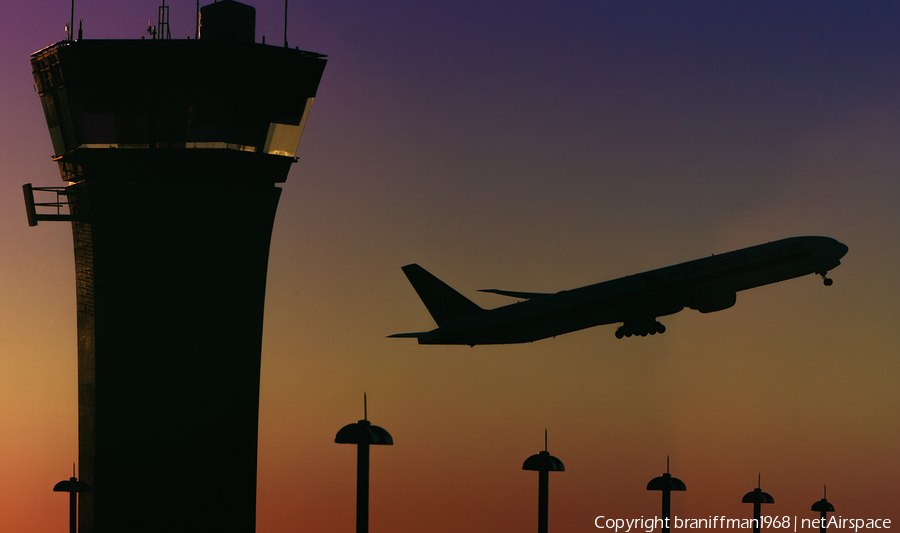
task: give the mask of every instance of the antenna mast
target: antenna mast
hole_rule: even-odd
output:
[[[288,48],[287,32],[287,28],[288,6],[288,0],[285,0],[285,5],[284,28],[284,48]]]
[[[73,39],[74,19],[74,0],[72,0],[71,5],[71,12],[70,23],[68,27],[68,41],[72,41]]]
[[[158,38],[163,39],[171,39],[171,35],[169,25],[169,7],[165,5],[165,0],[162,0],[162,4],[159,8],[157,30]]]

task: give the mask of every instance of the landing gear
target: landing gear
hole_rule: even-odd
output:
[[[616,338],[621,339],[624,337],[639,336],[637,335],[644,337],[648,335],[654,335],[658,333],[663,334],[666,330],[664,325],[657,321],[642,321],[640,322],[627,322],[616,330],[615,334]]]
[[[825,286],[830,286],[833,284],[833,280],[829,278],[826,276],[827,272],[817,272],[817,274],[821,276],[823,278],[823,282]]]

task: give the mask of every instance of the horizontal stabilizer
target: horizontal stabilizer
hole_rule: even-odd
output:
[[[404,272],[435,321],[440,326],[447,322],[484,311],[478,305],[468,299],[439,279],[415,263],[401,267]]]
[[[390,338],[419,338],[420,336],[425,334],[425,332],[412,332],[410,333],[401,333],[393,334],[386,337]]]
[[[525,299],[531,299],[552,294],[550,293],[520,292],[518,291],[510,291],[494,289],[481,289],[477,292],[484,292],[497,294],[516,298]]]

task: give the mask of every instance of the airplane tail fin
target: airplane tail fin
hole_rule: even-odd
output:
[[[424,304],[436,322],[439,326],[449,321],[483,311],[478,305],[471,301],[417,264],[410,264],[401,268]]]

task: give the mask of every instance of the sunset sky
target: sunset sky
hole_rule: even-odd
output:
[[[327,67],[279,206],[271,245],[261,379],[257,529],[258,533],[352,531],[355,523],[355,449],[333,443],[336,430],[363,417],[362,392],[367,392],[369,421],[390,431],[396,445],[372,449],[370,532],[532,531],[537,520],[537,473],[522,471],[522,461],[543,448],[544,428],[549,432],[549,452],[565,462],[566,472],[550,474],[550,530],[594,532],[594,517],[632,518],[660,514],[660,494],[644,490],[667,466],[688,488],[672,496],[672,513],[682,518],[749,517],[753,509],[739,500],[758,483],[776,499],[765,513],[815,519],[810,507],[828,486],[828,498],[843,518],[887,518],[900,525],[900,137],[900,3],[892,1],[521,1],[290,2],[289,45],[329,55]],[[71,473],[77,454],[76,308],[71,226],[60,222],[27,227],[20,185],[62,185],[28,60],[31,53],[63,38],[71,3],[63,0],[35,0],[4,5],[0,57],[0,531],[50,533],[67,527],[67,498],[50,490]],[[484,308],[513,303],[508,297],[474,292],[482,287],[551,293],[799,234],[830,236],[851,248],[828,288],[814,275],[740,293],[732,309],[706,315],[690,310],[663,319],[665,335],[616,340],[612,324],[530,344],[505,346],[420,346],[410,339],[386,339],[392,333],[431,330],[435,325],[399,267],[417,262]],[[140,38],[159,1],[78,0],[74,17],[84,19],[84,38]],[[284,3],[257,0],[257,40],[282,41]],[[193,37],[195,1],[170,0],[172,38]],[[168,481],[137,469],[135,479],[159,484],[162,498]]]

